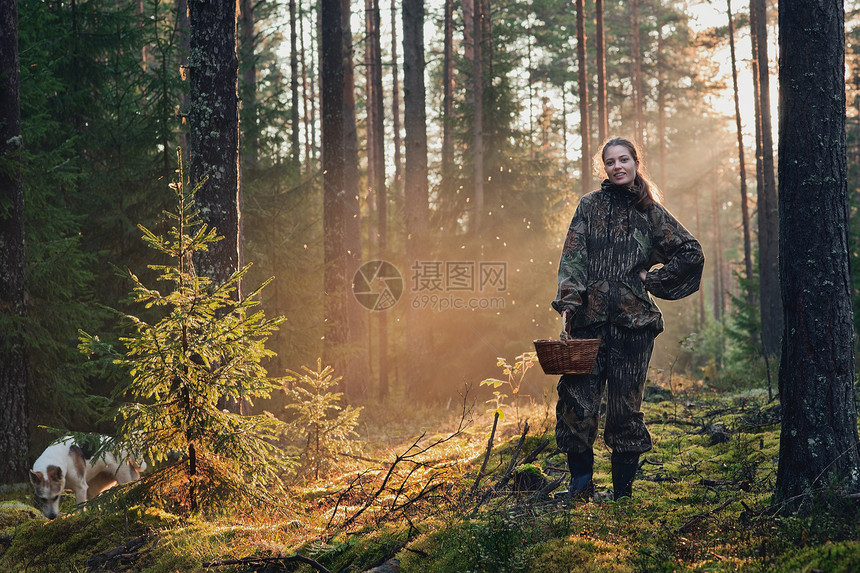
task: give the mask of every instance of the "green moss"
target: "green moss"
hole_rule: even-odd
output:
[[[801,572],[806,573],[818,570],[830,573],[855,573],[860,563],[860,542],[856,541],[835,543],[827,543],[822,546],[806,548],[787,558],[782,559],[780,563],[774,566],[774,572]]]
[[[363,571],[378,565],[394,556],[406,544],[409,533],[409,528],[387,526],[383,526],[377,529],[365,531],[350,537],[345,541],[326,545],[313,544],[299,550],[301,554],[316,560],[332,571]],[[296,570],[301,572],[314,570],[309,566],[303,565]]]
[[[532,564],[528,571],[530,573],[554,573],[562,571],[575,571],[585,573],[625,573],[635,571],[630,564],[629,551],[616,545],[599,540],[584,539],[577,536],[572,536],[564,539],[553,539],[543,543],[539,543],[530,550],[529,555]]]

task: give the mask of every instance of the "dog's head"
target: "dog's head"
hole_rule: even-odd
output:
[[[65,488],[65,476],[61,468],[49,464],[45,473],[30,470],[30,480],[34,490],[34,496],[33,500],[35,507],[39,509],[48,519],[53,519],[59,515],[59,505],[61,497]]]

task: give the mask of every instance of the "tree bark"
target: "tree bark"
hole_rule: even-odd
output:
[[[744,264],[747,281],[753,278],[753,274],[749,212],[747,192],[745,157],[741,120],[738,87],[737,67],[736,58],[734,32],[734,22],[731,4],[731,0],[727,0],[727,8],[731,63],[732,69],[732,79],[735,113],[740,179],[740,187],[744,256]],[[748,302],[754,305],[755,297],[752,289],[747,289]]]
[[[658,116],[657,129],[657,143],[659,151],[658,165],[659,169],[658,187],[665,188],[666,182],[666,167],[667,151],[666,128],[667,111],[666,94],[668,90],[666,84],[666,75],[665,71],[666,67],[663,54],[664,44],[664,32],[662,23],[658,25],[658,33],[656,59],[657,75],[657,112]]]
[[[424,0],[403,0],[402,5],[404,66],[404,104],[405,152],[404,191],[406,219],[406,255],[409,268],[427,252],[429,221],[428,172],[424,72],[425,66],[423,38],[424,14]],[[418,389],[422,389],[428,377],[428,369],[424,368],[429,349],[429,335],[420,316],[414,311],[407,314],[407,336],[415,375],[410,377],[411,388],[406,391],[414,395]]]
[[[840,0],[823,0],[815,3],[788,1],[779,2],[779,76],[781,99],[779,114],[779,265],[785,329],[783,337],[779,379],[782,419],[775,498],[789,510],[810,511],[817,500],[827,502],[826,490],[835,486],[851,492],[860,489],[860,453],[858,449],[857,414],[853,388],[854,370],[852,303],[852,283],[849,268],[844,65],[845,59],[844,9]]]
[[[0,418],[0,455],[4,461],[0,466],[0,483],[13,483],[23,481],[28,469],[29,421],[27,353],[24,339],[18,329],[19,318],[26,316],[25,285],[25,228],[24,195],[21,164],[20,85],[18,43],[18,11],[17,0],[0,0],[0,159],[5,164],[0,171],[0,234],[0,306],[7,329],[0,338],[0,401],[3,405],[3,414]]]
[[[760,115],[757,124],[760,128],[762,173],[762,187],[758,188],[757,199],[759,245],[759,256],[760,294],[763,351],[770,356],[776,356],[780,348],[780,340],[783,330],[783,314],[779,283],[778,240],[780,232],[779,212],[774,173],[774,160],[772,132],[767,45],[767,21],[765,0],[750,0],[755,13],[755,32],[757,51],[756,65],[758,78]]]
[[[604,4],[603,0],[595,0],[596,25],[597,91],[598,123],[598,132],[601,145],[608,137],[608,121],[606,77],[605,39],[604,26]]]
[[[384,109],[383,98],[379,0],[366,0],[366,27],[368,103],[368,123],[367,127],[368,141],[368,172],[371,190],[376,199],[376,233],[379,258],[385,260],[387,248],[387,193],[385,173],[384,127]],[[379,378],[378,395],[382,400],[389,394],[388,368],[388,314],[381,311],[378,315],[378,372]]]
[[[400,102],[399,68],[398,61],[397,22],[397,0],[391,0],[391,34],[392,40],[391,47],[392,69],[392,125],[393,137],[394,183],[395,187],[399,187],[402,180],[403,163],[402,156],[401,127]]]
[[[297,172],[301,162],[300,149],[300,133],[299,102],[299,56],[297,36],[297,23],[296,0],[289,0],[290,38],[290,68],[291,79],[290,83],[291,95],[291,120],[290,143],[290,155],[292,163]]]
[[[257,117],[258,106],[257,97],[257,80],[254,0],[241,0],[240,10],[241,16],[240,20],[241,26],[240,44],[242,52],[242,85],[242,98],[240,114],[242,118],[243,127],[241,135],[243,139],[242,168],[240,174],[255,167],[258,161],[259,131]]]
[[[640,145],[644,145],[643,96],[642,91],[640,38],[639,29],[640,25],[639,18],[639,0],[632,0],[631,5],[631,62],[632,96],[634,123],[634,139]]]
[[[215,228],[224,239],[210,246],[209,251],[196,257],[195,262],[198,274],[209,277],[217,286],[226,282],[239,267],[239,199],[238,164],[239,160],[238,61],[236,50],[236,28],[237,18],[235,2],[209,2],[205,0],[188,0],[190,32],[190,78],[189,141],[190,175],[192,186],[208,178],[196,195],[196,203],[204,223]]]
[[[347,309],[346,292],[348,284],[345,231],[347,212],[345,203],[344,162],[345,122],[344,118],[345,66],[344,34],[342,4],[341,0],[321,0],[320,15],[322,25],[320,46],[322,145],[324,255],[325,322],[324,359],[342,373],[343,348],[347,342]]]
[[[472,223],[472,231],[476,234],[480,233],[484,203],[484,145],[483,122],[483,74],[484,70],[483,59],[483,40],[484,30],[483,21],[484,17],[482,0],[473,0],[472,10],[473,14],[472,22],[473,54],[472,67],[473,75],[472,90],[473,116],[473,137],[472,144],[474,199]]]
[[[582,194],[584,195],[591,191],[591,159],[589,113],[588,78],[586,51],[584,0],[575,0],[576,16],[577,38],[578,80],[580,122],[581,154],[581,176]]]
[[[360,266],[362,257],[360,218],[360,197],[358,159],[358,143],[355,110],[354,66],[350,17],[350,0],[342,0],[344,59],[344,94],[343,98],[344,142],[344,199],[345,213],[344,244],[346,251],[346,271],[347,282],[345,289],[349,291],[352,278]],[[366,311],[348,291],[344,293],[347,314],[342,317],[340,326],[346,329],[345,359],[341,372],[343,378],[342,383],[347,394],[353,398],[361,398],[367,396],[368,368],[366,357],[366,344],[367,320]]]
[[[453,0],[445,0],[444,9],[444,34],[442,79],[443,95],[442,126],[443,130],[441,158],[441,172],[444,183],[442,188],[449,189],[451,177],[453,173],[454,157],[453,123],[454,81],[453,32],[454,28],[453,13]]]

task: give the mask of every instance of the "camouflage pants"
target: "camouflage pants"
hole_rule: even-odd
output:
[[[604,440],[615,455],[637,454],[650,450],[652,446],[651,437],[645,426],[641,409],[646,377],[655,335],[651,329],[633,330],[607,324],[596,328],[579,330],[573,334],[579,338],[601,338],[602,342],[592,372],[584,375],[562,375],[557,386],[559,397],[557,408],[556,441],[560,451],[575,453],[591,450],[597,436],[600,407],[604,385],[608,385],[607,412]]]

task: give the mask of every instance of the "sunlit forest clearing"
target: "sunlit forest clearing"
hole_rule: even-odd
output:
[[[170,0],[0,0],[0,457],[0,570],[9,571],[463,572],[860,571],[860,454],[857,368],[860,124],[857,46],[860,5],[852,1],[488,0]],[[534,342],[568,335],[601,340],[584,369],[548,376]]]

